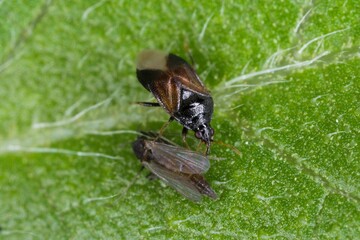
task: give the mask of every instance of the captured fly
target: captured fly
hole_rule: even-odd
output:
[[[209,91],[205,87],[193,68],[183,59],[173,54],[166,54],[160,51],[148,50],[140,53],[138,57],[137,68],[137,78],[144,87],[154,95],[159,103],[138,102],[146,106],[162,106],[168,113],[171,116],[169,121],[175,120],[183,125],[183,140],[185,140],[188,129],[195,131],[195,137],[206,143],[207,147],[207,153],[209,152],[210,144],[213,139],[214,131],[210,124],[213,112],[214,103]]]
[[[142,165],[168,185],[172,187],[189,199],[197,202],[202,199],[202,195],[206,195],[216,200],[217,196],[216,193],[212,190],[209,184],[202,175],[207,172],[210,166],[210,163],[207,157],[193,151],[189,150],[173,145],[163,138],[155,137],[155,141],[148,136],[155,136],[148,132],[147,136],[139,136],[137,140],[131,144],[137,158],[141,161]]]

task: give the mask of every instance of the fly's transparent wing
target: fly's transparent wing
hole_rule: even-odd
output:
[[[157,142],[153,142],[149,145],[153,155],[157,162],[169,169],[180,172],[190,174],[199,174],[207,172],[210,167],[210,163],[207,157],[196,152],[186,149],[171,145]]]
[[[173,172],[167,169],[161,165],[154,161],[149,162],[151,163],[145,162],[143,162],[144,166],[157,176],[164,182],[168,185],[176,190],[184,196],[189,199],[193,201],[197,202],[201,201],[202,197],[202,195],[191,180],[190,180],[189,176],[183,176],[176,172]]]

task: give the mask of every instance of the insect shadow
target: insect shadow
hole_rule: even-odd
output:
[[[160,179],[165,183],[173,188],[190,200],[197,202],[201,201],[203,194],[213,199],[217,199],[217,195],[203,176],[210,168],[210,163],[207,157],[196,152],[174,145],[169,141],[155,133],[149,132],[143,132],[132,144],[133,151],[144,167],[148,169],[153,175]]]
[[[154,50],[147,50],[139,53],[136,72],[138,80],[147,90],[153,94],[158,103],[146,102],[136,102],[144,106],[156,107],[160,106],[164,108],[166,112],[170,115],[170,120],[160,129],[160,134],[171,121],[175,120],[183,126],[182,134],[183,142],[186,143],[186,137],[188,130],[194,130],[196,138],[201,140],[206,143],[207,148],[206,153],[208,154],[210,150],[210,145],[213,140],[214,131],[210,124],[212,118],[214,103],[209,91],[205,87],[193,68],[182,58],[173,54],[167,54],[163,52]]]

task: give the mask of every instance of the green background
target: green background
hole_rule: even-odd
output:
[[[0,239],[60,239],[209,238],[292,239],[299,238],[344,239],[360,237],[360,165],[359,161],[360,117],[359,49],[360,45],[360,4],[358,0],[338,1],[115,1],[19,1],[0,1]],[[158,130],[169,117],[162,109],[146,108],[132,104],[136,101],[153,101],[153,97],[137,82],[135,74],[136,56],[142,49],[158,49],[170,51],[188,60],[191,53],[200,77],[211,91],[215,102],[215,111],[212,124],[215,130],[215,139],[234,146],[240,150],[241,157],[225,146],[214,143],[211,150],[212,166],[206,177],[219,196],[217,201],[206,198],[199,204],[193,203],[158,181],[147,181],[145,171],[139,174],[140,164],[133,154],[130,145],[136,138],[135,130]],[[180,143],[181,126],[174,122],[165,132],[166,137]],[[197,142],[191,132],[188,142],[195,147]]]

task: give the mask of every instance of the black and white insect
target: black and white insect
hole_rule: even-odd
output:
[[[151,133],[143,133],[144,135],[138,137],[136,141],[132,143],[133,150],[136,156],[141,162],[144,167],[151,171],[156,177],[160,178],[163,182],[172,187],[188,199],[197,202],[202,199],[202,195],[205,195],[216,200],[217,196],[203,176],[203,174],[207,172],[210,167],[210,163],[207,157],[196,152],[180,147],[171,144],[170,142],[163,138]]]
[[[159,103],[137,102],[145,106],[162,106],[170,116],[169,122],[174,119],[183,125],[182,135],[184,143],[188,129],[195,131],[195,137],[206,143],[207,147],[207,155],[209,152],[210,144],[213,139],[214,131],[210,124],[212,118],[214,103],[209,91],[205,87],[193,68],[183,59],[173,54],[167,54],[160,51],[148,50],[140,53],[138,57],[137,68],[136,72],[139,82],[149,91],[154,95]]]

